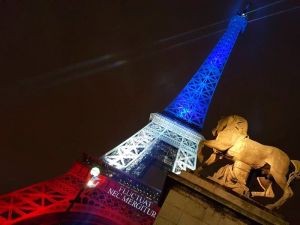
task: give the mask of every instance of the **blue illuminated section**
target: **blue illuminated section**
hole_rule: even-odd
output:
[[[168,107],[165,107],[164,114],[173,119],[177,119],[180,121],[197,128],[202,128],[212,97],[225,65],[240,32],[243,32],[247,24],[247,19],[243,16],[236,15],[231,19],[227,29],[210,54],[192,78],[179,94]]]

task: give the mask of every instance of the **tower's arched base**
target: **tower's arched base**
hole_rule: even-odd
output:
[[[120,174],[116,171],[111,171],[105,176],[101,176],[99,184],[96,188],[87,188],[86,183],[90,168],[80,163],[75,163],[73,167],[65,174],[59,177],[24,188],[8,194],[0,196],[0,225],[74,225],[78,224],[103,225],[149,225],[153,223],[157,213],[158,209],[156,202],[151,200],[150,195],[154,196],[148,188],[143,192],[137,192],[135,186],[141,187],[135,184],[134,181],[122,174]],[[120,182],[121,180],[126,182]]]

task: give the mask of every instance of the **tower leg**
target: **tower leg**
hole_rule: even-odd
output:
[[[131,173],[136,172],[137,164],[141,168],[145,158],[150,157],[154,157],[162,163],[169,167],[172,172],[176,173],[180,173],[181,170],[189,169],[194,170],[196,169],[197,155],[197,151],[199,142],[204,139],[203,136],[193,130],[174,121],[160,114],[155,113],[150,115],[150,122],[142,129],[128,139],[104,155],[104,159],[107,163],[116,168],[131,174]],[[170,146],[170,150],[161,150],[159,143],[164,143]]]

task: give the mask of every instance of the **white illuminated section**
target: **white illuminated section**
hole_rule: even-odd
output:
[[[99,176],[100,172],[100,169],[97,167],[93,167],[90,172],[91,175],[95,177]]]
[[[175,161],[173,165],[172,172],[179,174],[182,170],[184,171],[188,169],[195,170],[196,168],[198,145],[200,141],[204,139],[204,137],[195,131],[172,120],[160,114],[155,113],[150,115],[150,122],[143,128],[131,137],[104,155],[104,160],[110,165],[119,169],[124,170],[146,155],[157,142],[161,140],[178,149]]]
[[[100,174],[100,169],[97,167],[93,167],[90,171],[90,175],[92,176],[87,183],[88,184],[86,184],[88,188],[94,188],[99,184],[98,180],[99,182],[99,177],[98,177]]]

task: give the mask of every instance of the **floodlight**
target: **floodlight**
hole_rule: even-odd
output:
[[[97,177],[100,173],[100,169],[97,167],[93,167],[90,172],[91,175],[95,177]]]

